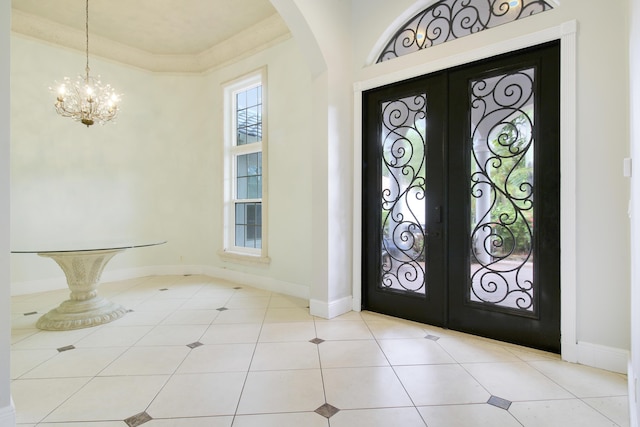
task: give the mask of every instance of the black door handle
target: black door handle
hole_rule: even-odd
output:
[[[442,211],[441,206],[436,206],[435,209],[435,219],[436,223],[442,223]]]

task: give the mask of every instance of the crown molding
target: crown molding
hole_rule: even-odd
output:
[[[153,72],[161,72],[202,73],[236,61],[277,44],[291,37],[288,27],[278,14],[274,14],[268,18],[238,33],[232,37],[198,54],[171,55],[153,54],[91,33],[90,54]],[[86,48],[84,32],[13,9],[11,27],[13,32],[48,43],[84,52]]]

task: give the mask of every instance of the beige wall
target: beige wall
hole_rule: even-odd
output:
[[[9,130],[10,106],[9,100],[10,76],[9,64],[10,48],[9,32],[10,28],[10,2],[0,2],[0,172],[0,196],[1,200],[0,205],[0,284],[0,337],[0,427],[15,427],[15,412],[10,392],[10,319],[9,228],[9,162],[10,134]]]
[[[92,70],[123,93],[122,109],[116,124],[87,127],[56,115],[48,86],[64,76],[75,76],[83,67],[83,54],[12,34],[11,78],[12,138],[11,226],[14,247],[26,242],[115,238],[162,238],[170,242],[160,247],[127,251],[117,256],[107,267],[107,272],[153,266],[171,267],[174,272],[186,271],[191,266],[206,266],[250,273],[307,288],[311,280],[307,273],[311,266],[308,218],[310,214],[310,143],[307,132],[311,118],[308,97],[302,96],[310,86],[310,73],[299,56],[296,45],[290,40],[229,66],[200,75],[173,75],[155,74],[91,57]],[[222,83],[266,65],[268,69],[269,105],[270,254],[272,261],[268,267],[254,267],[222,261],[216,252],[222,248]],[[55,277],[62,278],[60,269],[49,260],[30,255],[11,255],[14,292],[21,284]]]
[[[631,294],[631,355],[628,375],[629,375],[630,412],[631,426],[638,427],[640,420],[640,406],[638,406],[638,377],[640,373],[640,309],[640,261],[640,174],[637,170],[637,163],[640,158],[640,80],[638,76],[640,76],[640,0],[631,0],[630,5],[630,28],[629,32],[630,48],[630,91],[631,104],[630,113],[631,145],[631,156],[636,159],[636,170],[632,177],[631,200],[632,220],[631,227],[632,271]]]

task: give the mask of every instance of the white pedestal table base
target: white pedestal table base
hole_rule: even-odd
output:
[[[62,269],[67,279],[68,286],[71,291],[69,299],[63,302],[56,308],[43,315],[36,323],[37,328],[45,330],[70,330],[90,327],[108,323],[121,317],[128,312],[125,308],[98,295],[98,286],[103,269],[112,257],[126,249],[108,249],[104,250],[69,252],[44,252],[37,255],[53,259]]]

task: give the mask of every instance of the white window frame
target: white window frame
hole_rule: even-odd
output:
[[[269,262],[267,247],[268,226],[267,215],[268,211],[267,158],[267,139],[268,135],[267,118],[267,71],[265,67],[224,84],[223,83],[224,102],[224,177],[223,250],[218,253],[227,260],[236,261],[265,263]],[[262,107],[262,141],[237,146],[236,99],[236,94],[253,88],[261,85]],[[261,214],[262,218],[261,231],[261,248],[249,248],[235,245],[235,208],[237,203],[250,203],[257,202],[261,203]],[[257,199],[236,199],[237,156],[253,153],[262,153],[262,197]]]

